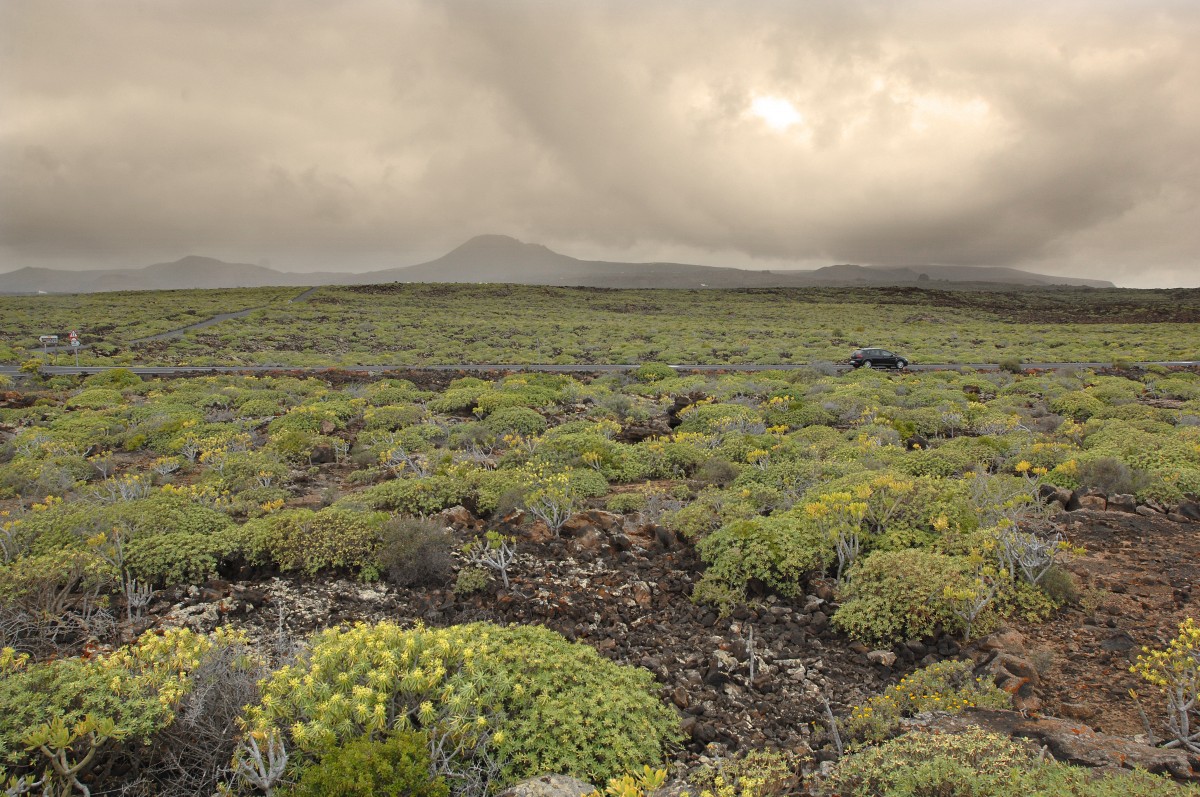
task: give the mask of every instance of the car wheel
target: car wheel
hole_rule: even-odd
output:
[[[870,368],[874,367],[872,361],[868,360],[867,360],[862,363],[863,367]]]
[[[896,366],[900,369],[904,369],[908,367],[908,362],[904,360],[899,360]]]

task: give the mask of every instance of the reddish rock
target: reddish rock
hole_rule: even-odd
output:
[[[1018,630],[1005,628],[995,632],[983,639],[976,642],[973,647],[978,650],[986,652],[997,651],[1007,651],[1021,656],[1025,650],[1025,639]]]
[[[589,529],[595,528],[596,525],[587,513],[578,513],[568,518],[563,524],[559,532],[561,536],[568,537],[574,537]]]
[[[1039,486],[1038,493],[1043,502],[1048,503],[1057,503],[1065,508],[1070,501],[1072,492],[1068,489],[1048,484],[1043,484]]]
[[[607,532],[621,531],[625,519],[622,515],[600,510],[588,510],[584,515],[592,524]]]
[[[554,538],[554,534],[548,526],[541,520],[537,520],[528,527],[524,533],[529,540],[536,543],[544,543]]]
[[[1066,505],[1067,511],[1073,511],[1084,509],[1103,511],[1107,502],[1104,493],[1093,488],[1081,488],[1072,492],[1071,496]]]
[[[605,541],[605,537],[599,530],[594,527],[588,527],[584,530],[576,533],[574,537],[570,541],[568,545],[569,550],[573,553],[578,553],[584,551],[596,553],[604,546]]]
[[[1130,513],[1135,513],[1137,508],[1137,504],[1133,495],[1125,494],[1116,494],[1108,497],[1107,502],[1107,509],[1110,511],[1116,511]]]
[[[461,505],[446,509],[434,516],[435,521],[456,530],[461,530],[473,528],[478,520],[471,512]]]
[[[631,584],[631,594],[634,601],[641,609],[650,609],[652,605],[652,590],[649,584],[643,581],[636,581]]]

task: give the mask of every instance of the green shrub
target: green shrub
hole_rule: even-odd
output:
[[[433,476],[394,479],[358,492],[344,499],[347,503],[360,504],[372,509],[389,511],[412,515],[428,515],[462,503],[471,493],[472,485],[466,481],[445,475],[431,475]]]
[[[87,376],[82,383],[88,388],[112,388],[120,390],[142,386],[143,382],[142,378],[127,368],[116,368]]]
[[[112,720],[113,727],[108,743],[100,742],[95,769],[122,759],[122,744],[131,744],[135,749],[151,741],[153,734],[172,721],[180,701],[192,687],[191,676],[215,652],[235,649],[246,659],[252,659],[243,635],[222,629],[207,637],[182,628],[146,632],[133,644],[91,659],[65,658],[36,663],[7,649],[0,650],[0,765],[43,768],[46,762],[36,750],[27,749],[26,738],[56,721],[64,725],[64,736],[70,736],[72,727],[90,715],[98,720]],[[77,748],[86,748],[85,740],[78,740]],[[56,793],[73,793],[69,787]]]
[[[336,429],[344,428],[346,416],[353,414],[346,411],[346,406],[329,402],[320,404],[302,405],[291,408],[284,415],[274,418],[268,425],[268,434],[273,440],[290,434],[299,433],[308,436],[321,434],[323,425],[330,424]]]
[[[682,422],[676,431],[684,433],[693,432],[708,434],[719,432],[739,431],[760,433],[767,427],[762,417],[756,409],[741,404],[727,403],[697,403],[686,408],[678,414]]]
[[[720,759],[716,764],[703,766],[689,773],[688,780],[697,790],[701,797],[778,797],[795,793],[799,774],[803,762],[795,752],[766,749],[753,749],[729,758]]]
[[[378,795],[404,795],[408,797],[449,797],[449,789],[443,778],[431,779],[428,741],[422,733],[401,730],[393,732],[378,740],[366,735],[335,748],[302,770],[296,786],[283,793],[289,797],[374,797]]]
[[[298,570],[311,575],[326,569],[350,568],[367,577],[374,576],[380,530],[387,518],[383,512],[360,512],[335,505],[315,512],[305,509],[283,511],[246,522],[241,532],[248,554],[254,561],[277,564],[282,570]]]
[[[208,535],[191,533],[184,531],[163,531],[161,532],[135,535],[127,544],[127,565],[131,574],[145,582],[162,586],[199,583],[216,574],[219,564],[238,551],[233,532]]]
[[[253,399],[238,406],[238,412],[240,416],[245,417],[257,418],[262,417],[271,417],[279,415],[283,410],[282,406],[276,401],[268,399]]]
[[[393,405],[417,401],[429,395],[428,391],[420,391],[412,381],[401,379],[385,379],[370,383],[364,392],[364,396],[369,404],[375,406]]]
[[[1069,417],[1077,421],[1085,421],[1103,409],[1105,405],[1100,399],[1084,391],[1073,391],[1061,395],[1051,400],[1050,405],[1053,412]]]
[[[497,435],[515,434],[525,437],[535,436],[545,431],[547,427],[547,421],[539,413],[532,409],[525,407],[508,407],[499,409],[487,416],[483,423],[485,428]]]
[[[908,639],[919,639],[960,630],[963,626],[945,595],[947,591],[969,590],[968,565],[965,559],[917,549],[894,551],[878,551],[866,557],[851,569],[849,583],[841,595],[842,604],[833,617],[833,623],[854,639],[870,644],[887,646]],[[976,618],[976,629],[984,624],[984,620]]]
[[[739,474],[737,467],[724,459],[713,457],[704,462],[695,472],[694,478],[703,484],[714,485],[723,487],[733,482]]]
[[[833,541],[798,513],[784,513],[769,517],[737,521],[723,526],[697,543],[697,551],[708,566],[693,598],[701,602],[715,602],[725,612],[732,608],[728,601],[731,596],[744,601],[746,585],[754,578],[781,595],[792,597],[800,595],[807,576],[825,571],[833,560]]]
[[[473,378],[455,380],[450,388],[428,402],[429,409],[437,413],[450,414],[470,413],[475,407],[479,398],[490,389],[489,383]],[[461,383],[471,383],[456,387]]]
[[[127,564],[133,576],[158,585],[169,585],[202,580],[215,572],[221,562],[236,552],[238,535],[230,518],[216,509],[198,502],[196,493],[169,485],[145,498],[98,507],[88,502],[62,502],[23,517],[20,529],[27,536],[34,554],[84,546],[86,540],[100,533],[110,534],[118,528],[122,536]]]
[[[67,400],[64,406],[70,409],[83,409],[100,410],[120,406],[125,402],[120,390],[105,388],[90,388],[79,393]]]
[[[1013,356],[1007,356],[1000,359],[998,365],[1001,370],[1014,374],[1021,374],[1025,371],[1019,357]]]
[[[453,590],[456,595],[463,596],[483,591],[488,587],[492,579],[491,573],[487,568],[479,566],[468,566],[462,568],[458,573]]]
[[[425,410],[416,404],[405,404],[368,407],[363,413],[364,431],[369,431],[385,430],[390,431],[397,430],[421,423],[425,417]]]
[[[638,381],[644,383],[651,383],[675,377],[676,371],[667,364],[658,362],[651,362],[640,365],[633,373],[633,377]]]

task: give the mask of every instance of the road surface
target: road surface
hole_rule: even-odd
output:
[[[632,371],[641,366],[637,364],[444,364],[423,366],[405,365],[302,366],[264,365],[113,366],[42,366],[41,373],[48,375],[67,375],[94,374],[118,368],[126,368],[136,374],[150,376],[182,376],[227,373],[260,373],[293,372],[314,374],[334,370],[373,374],[382,374],[407,371],[478,372],[533,371],[559,373],[588,373]],[[710,372],[719,371],[752,372],[775,370],[796,370],[811,367],[807,364],[679,364],[670,366],[680,371]],[[960,370],[967,368],[984,371],[1000,369],[997,363],[909,364],[908,371]],[[1076,368],[1109,368],[1112,362],[1061,362],[1057,363],[1023,363],[1021,367],[1026,370],[1054,370]],[[1135,366],[1200,367],[1200,361],[1159,361],[1131,363]],[[0,364],[0,374],[20,375],[20,365]],[[833,364],[838,371],[850,371],[852,366],[844,364]]]

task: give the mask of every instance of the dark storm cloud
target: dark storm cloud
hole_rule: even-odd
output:
[[[506,232],[580,256],[771,266],[835,262],[1011,264],[1135,284],[1198,284],[1200,185],[1200,53],[1200,5],[1188,2],[631,2],[325,2],[5,0],[0,6],[0,266],[138,264],[194,252],[305,269],[398,265],[432,255],[478,232]]]

